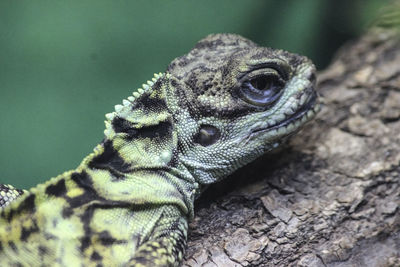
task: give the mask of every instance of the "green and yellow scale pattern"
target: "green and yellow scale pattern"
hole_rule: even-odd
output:
[[[65,266],[121,266],[125,264],[138,266],[151,264],[164,265],[175,262],[183,257],[183,246],[187,228],[186,216],[191,212],[184,201],[187,197],[176,190],[180,188],[184,193],[189,189],[166,170],[157,168],[167,168],[160,163],[151,164],[149,159],[141,158],[149,161],[146,167],[134,163],[132,154],[140,153],[140,145],[134,143],[127,145],[122,134],[118,136],[114,133],[112,139],[106,139],[96,147],[94,152],[86,158],[76,170],[70,171],[30,190],[3,210],[0,219],[0,249],[3,255],[0,259],[1,265],[17,266],[21,264],[25,266],[52,266],[56,265]],[[170,130],[164,134],[168,136],[160,136],[158,146],[162,146],[161,141],[164,137],[169,142],[174,139]],[[120,151],[129,150],[127,159]],[[148,95],[149,99],[158,97],[156,91],[152,95]],[[150,138],[143,138],[143,144],[150,142]],[[149,249],[152,253],[148,254]]]
[[[190,53],[173,61],[165,73],[158,74],[116,107],[115,111],[106,115],[105,138],[79,166],[27,191],[19,190],[7,185],[0,185],[0,266],[178,266],[183,258],[186,242],[188,222],[193,216],[193,203],[206,185],[216,182],[254,159],[272,149],[312,118],[315,112],[314,67],[308,59],[283,51],[260,47],[239,35],[218,34],[211,35],[200,41]],[[240,94],[235,93],[244,76],[260,71],[261,64],[268,74],[278,76],[284,71],[285,84],[280,97],[273,106],[257,107],[242,100]]]

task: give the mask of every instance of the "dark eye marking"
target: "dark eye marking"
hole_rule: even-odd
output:
[[[194,142],[199,144],[203,146],[208,146],[213,144],[217,141],[218,141],[221,135],[219,129],[211,125],[201,125],[199,130],[194,137]]]

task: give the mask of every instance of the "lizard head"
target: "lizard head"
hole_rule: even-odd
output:
[[[202,40],[187,54],[172,61],[164,74],[157,74],[120,105],[116,105],[115,112],[107,114],[105,135],[104,152],[122,173],[145,169],[158,170],[169,170],[186,179],[195,180],[201,184],[208,184],[217,181],[270,150],[276,147],[313,117],[316,111],[317,96],[315,90],[315,66],[305,57],[278,50],[262,47],[240,36],[231,34],[218,34],[209,36]]]
[[[219,180],[235,170],[277,146],[298,130],[315,115],[317,107],[317,95],[315,91],[315,68],[311,61],[305,57],[283,51],[262,47],[240,36],[232,34],[217,34],[208,36],[197,43],[195,47],[187,54],[174,60],[167,69],[167,104],[173,115],[178,136],[178,159],[190,171],[199,183],[206,184]]]

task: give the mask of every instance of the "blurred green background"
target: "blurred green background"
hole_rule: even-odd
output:
[[[209,33],[228,32],[240,34],[260,44],[303,54],[313,59],[319,69],[325,68],[337,48],[346,41],[360,35],[376,12],[387,1],[377,0],[288,0],[284,1],[270,0],[178,0],[164,1],[160,0],[112,1],[99,0],[93,1],[4,1],[0,2],[0,161],[0,183],[9,183],[22,188],[28,188],[68,169],[75,168],[103,137],[104,114],[113,110],[114,105],[119,103],[156,72],[164,71],[171,60],[187,52],[200,39]]]

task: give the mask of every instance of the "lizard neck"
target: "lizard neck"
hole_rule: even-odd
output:
[[[116,201],[130,201],[134,203],[175,203],[189,217],[193,216],[193,202],[198,191],[198,186],[193,176],[179,161],[177,157],[178,149],[178,134],[174,124],[173,117],[166,104],[166,91],[167,83],[165,74],[156,74],[154,79],[150,81],[134,94],[134,99],[130,97],[123,101],[123,105],[117,105],[114,112],[106,115],[107,119],[104,141],[96,147],[94,152],[83,161],[80,168],[93,178],[93,185],[99,193]]]
[[[137,164],[135,156],[127,157],[122,151],[122,147],[116,146],[113,140],[105,139],[102,143],[98,145],[93,153],[86,157],[76,171],[76,172],[84,175],[76,177],[90,180],[90,190],[94,191],[101,198],[120,203],[125,203],[135,205],[164,205],[169,204],[178,207],[182,213],[192,219],[194,211],[193,205],[197,190],[196,184],[189,172],[154,161],[149,162],[146,164]],[[133,150],[131,154],[136,154]]]

